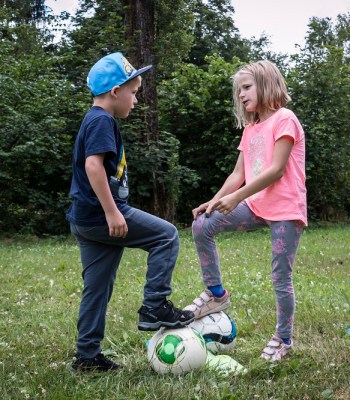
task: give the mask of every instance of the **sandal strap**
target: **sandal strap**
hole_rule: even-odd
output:
[[[262,353],[262,357],[266,359],[273,360],[279,360],[287,354],[289,350],[288,349],[292,346],[286,345],[285,345],[281,339],[275,336],[268,342],[268,343],[266,347],[263,349]]]
[[[196,306],[200,307],[204,304],[208,303],[211,299],[211,298],[206,291],[205,291],[200,294],[199,298],[195,298],[193,301],[193,302]]]

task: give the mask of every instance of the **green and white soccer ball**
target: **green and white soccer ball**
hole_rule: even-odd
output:
[[[234,321],[227,313],[222,311],[213,313],[198,319],[191,323],[190,326],[199,332],[203,337],[206,343],[207,349],[214,354],[231,351],[230,350],[234,347],[236,339],[236,327]]]
[[[156,333],[149,341],[147,354],[148,360],[155,371],[161,374],[171,373],[175,375],[179,375],[201,367],[205,365],[207,357],[207,352],[205,342],[201,334],[189,327],[185,327],[178,329],[167,329],[163,328]]]

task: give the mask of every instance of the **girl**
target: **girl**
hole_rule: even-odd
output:
[[[227,231],[242,231],[256,229],[268,226],[271,231],[272,263],[272,272],[271,277],[276,295],[277,323],[275,333],[262,352],[262,358],[272,361],[280,360],[290,352],[293,344],[292,340],[295,302],[292,275],[293,266],[303,227],[307,225],[305,175],[305,142],[303,129],[294,113],[284,107],[290,99],[283,77],[277,67],[269,61],[260,61],[243,67],[233,77],[235,112],[238,127],[246,126],[238,149],[240,151],[235,168],[222,187],[210,201],[202,204],[192,211],[194,219],[192,230],[202,270],[203,279],[206,289],[193,303],[185,308],[194,312],[196,318],[226,309],[230,304],[230,293],[223,288],[219,259],[214,238],[217,233]]]

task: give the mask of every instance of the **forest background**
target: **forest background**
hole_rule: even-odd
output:
[[[176,0],[169,2],[162,0],[82,0],[74,17],[66,13],[55,17],[43,0],[2,0],[0,10],[0,232],[5,235],[22,234],[59,235],[68,233],[65,212],[70,202],[71,158],[74,141],[84,115],[93,102],[85,83],[87,72],[100,57],[121,50],[136,68],[148,64],[154,65],[151,73],[145,75],[139,103],[131,118],[120,122],[126,149],[132,204],[182,226],[190,225],[192,208],[212,197],[233,169],[237,155],[237,148],[242,132],[236,128],[233,114],[231,77],[241,64],[262,59],[269,59],[277,64],[283,71],[292,99],[288,105],[298,116],[306,133],[308,209],[310,220],[348,221],[350,211],[350,14],[341,14],[334,20],[327,18],[310,18],[305,44],[296,54],[290,55],[272,52],[269,48],[269,38],[264,36],[248,39],[242,37],[234,24],[234,9],[229,0]],[[54,40],[59,32],[60,41]],[[71,28],[66,28],[68,20]]]

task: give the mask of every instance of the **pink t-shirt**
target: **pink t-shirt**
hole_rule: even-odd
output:
[[[241,141],[238,149],[243,152],[244,158],[245,179],[246,185],[252,181],[263,171],[271,165],[275,142],[283,136],[288,136],[292,138],[294,143],[292,149],[283,177],[261,191],[246,199],[248,205],[255,214],[267,220],[276,221],[298,220],[303,225],[307,225],[307,212],[306,197],[305,174],[305,139],[302,127],[294,113],[286,108],[281,108],[265,121],[258,123],[250,124],[245,127]]]

